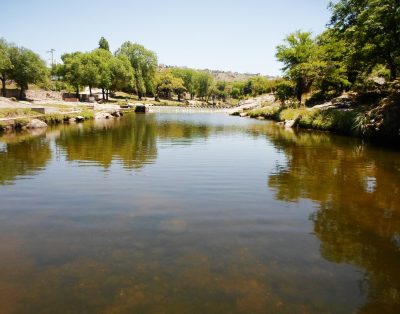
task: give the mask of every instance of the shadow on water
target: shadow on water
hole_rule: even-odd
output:
[[[359,282],[360,290],[367,296],[367,302],[359,309],[359,313],[400,313],[400,160],[397,152],[366,145],[358,140],[321,133],[303,132],[297,133],[275,128],[269,132],[268,138],[276,147],[284,152],[287,161],[278,164],[268,180],[268,186],[274,191],[277,200],[288,202],[296,202],[302,199],[311,199],[320,205],[310,218],[314,225],[314,232],[321,242],[320,250],[323,257],[332,262],[350,264],[359,267],[363,273],[363,279]]]

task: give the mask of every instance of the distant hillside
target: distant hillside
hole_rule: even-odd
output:
[[[206,71],[213,75],[214,78],[218,81],[224,81],[228,82],[237,81],[245,81],[250,78],[253,77],[262,76],[260,73],[255,74],[249,73],[241,73],[229,71],[213,70],[207,69],[203,69],[201,70]],[[159,68],[175,68],[178,66],[160,65],[159,64]],[[270,76],[263,76],[269,79],[275,79],[278,77]],[[183,68],[187,68],[185,67],[180,67]],[[200,69],[195,69],[198,70]]]

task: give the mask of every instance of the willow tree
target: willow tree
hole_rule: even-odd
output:
[[[117,50],[116,55],[117,56],[125,55],[129,60],[135,72],[135,85],[137,93],[140,98],[145,95],[154,93],[154,80],[157,69],[158,64],[157,57],[155,53],[147,49],[143,46],[139,44],[130,42],[123,43],[121,47]]]

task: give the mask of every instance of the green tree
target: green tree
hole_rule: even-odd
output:
[[[11,47],[9,51],[10,53],[10,60],[13,66],[10,72],[10,78],[17,84],[20,89],[20,98],[22,99],[26,98],[25,92],[28,88],[28,84],[33,83],[33,84],[41,82],[45,80],[49,73],[45,63],[37,54],[30,50],[22,47]]]
[[[133,91],[135,84],[135,79],[134,81],[135,74],[134,70],[131,65],[129,60],[126,56],[122,55],[121,56],[113,57],[110,62],[111,80],[111,85],[110,87],[112,91],[122,90]]]
[[[365,0],[361,1],[349,0],[339,0],[331,4],[332,14],[331,25],[336,32],[345,40],[347,45],[352,48],[354,56],[353,60],[357,59],[364,62],[360,70],[371,72],[375,65],[380,63],[386,65],[390,71],[390,79],[393,80],[397,78],[400,64],[400,47],[399,43],[400,39],[400,16],[399,12],[400,4],[399,0]]]
[[[186,68],[173,68],[171,71],[173,75],[183,80],[184,86],[186,90],[190,95],[191,100],[195,97],[196,91],[196,71],[192,69]]]
[[[162,70],[157,72],[155,80],[156,92],[157,97],[162,97],[170,100],[173,92],[178,96],[178,100],[181,100],[182,93],[186,91],[183,80],[180,78],[176,77],[172,74],[170,70]]]
[[[84,86],[88,86],[89,88],[90,95],[92,96],[92,88],[101,85],[100,81],[101,77],[101,75],[99,67],[101,61],[100,61],[98,56],[96,53],[92,52],[93,53],[86,53],[82,54],[81,60],[82,64],[82,72],[81,81]]]
[[[136,91],[140,99],[143,95],[154,93],[154,79],[158,64],[157,57],[155,53],[147,49],[143,46],[139,44],[133,43],[128,41],[128,42],[123,43],[121,47],[117,50],[116,55],[118,56],[123,55],[127,56],[135,72],[135,79]]]
[[[327,30],[317,37],[317,43],[318,45],[316,53],[316,57],[319,61],[319,72],[315,79],[314,86],[318,89],[323,98],[330,98],[336,96],[341,93],[347,88],[350,87],[349,76],[350,72],[349,61],[347,58],[349,50],[345,42],[341,39],[336,37],[332,30]]]
[[[60,75],[62,76],[62,80],[68,83],[75,88],[76,93],[76,97],[79,98],[79,90],[82,85],[83,87],[83,61],[82,63],[83,55],[81,52],[76,52],[72,53],[68,53],[61,56],[62,62],[63,60],[63,65],[60,70]]]
[[[104,49],[102,50],[110,51],[109,44],[107,40],[103,37],[101,37],[99,41],[99,49]]]
[[[10,57],[10,46],[4,39],[0,38],[0,79],[2,83],[2,94],[5,98],[6,94],[6,82],[8,78],[13,67]]]
[[[202,99],[206,99],[204,100],[208,101],[209,94],[211,89],[213,85],[213,79],[212,75],[207,72],[203,71],[199,71],[196,76],[196,81],[195,79],[196,85],[197,95]]]
[[[316,76],[321,65],[316,57],[317,51],[317,45],[309,32],[304,32],[298,31],[286,37],[284,44],[278,46],[276,56],[278,60],[284,64],[283,70],[286,76],[295,83],[295,87],[296,97],[299,102],[301,102],[303,94],[309,90]]]

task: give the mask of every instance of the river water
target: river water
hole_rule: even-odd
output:
[[[360,140],[316,132],[286,130],[272,123],[217,114],[197,114],[156,113],[128,116],[116,121],[95,121],[30,133],[8,134],[0,137],[0,313],[313,313],[400,313],[400,153],[366,144]]]

